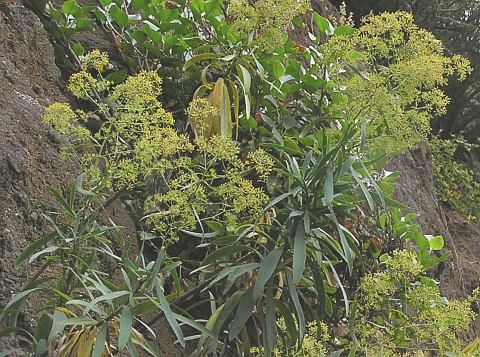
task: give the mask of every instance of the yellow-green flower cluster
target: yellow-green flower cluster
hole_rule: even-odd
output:
[[[363,278],[360,285],[360,290],[362,294],[362,299],[366,308],[377,308],[381,307],[386,297],[392,296],[396,289],[396,287],[389,274],[385,272],[380,272],[368,275]]]
[[[178,135],[174,128],[170,127],[166,127],[146,132],[135,142],[134,154],[136,159],[140,163],[140,167],[145,174],[152,170],[159,170],[164,171],[165,169],[172,168],[171,161],[175,159],[176,155],[180,155],[192,151],[193,147],[185,136]]]
[[[327,60],[334,60],[330,75],[340,78],[346,94],[353,100],[336,104],[336,110],[349,113],[356,118],[365,118],[368,122],[368,142],[372,149],[379,147],[390,153],[398,153],[415,146],[421,141],[427,139],[430,131],[430,120],[433,115],[444,115],[449,101],[442,89],[451,75],[457,75],[459,79],[464,79],[471,70],[468,60],[460,56],[446,57],[442,43],[429,32],[419,28],[415,23],[412,15],[405,12],[396,12],[367,17],[363,20],[363,24],[353,36],[334,36],[323,48]],[[365,75],[364,79],[356,74],[346,75],[342,70],[343,62],[335,62],[336,58],[353,62]],[[357,49],[361,49],[361,55],[358,55]]]
[[[412,251],[402,250],[397,252],[392,256],[387,259],[385,263],[386,271],[382,271],[367,275],[361,280],[360,289],[366,307],[371,308],[380,308],[386,299],[392,298],[398,288],[398,284],[404,279],[408,281],[417,278],[424,268],[417,260],[416,253]]]
[[[413,279],[418,277],[423,270],[422,264],[418,261],[416,252],[408,250],[401,250],[394,253],[393,257],[391,257],[386,260],[385,265],[390,274],[396,279],[402,278],[406,278]]]
[[[247,164],[251,166],[256,172],[259,176],[259,178],[265,181],[267,180],[272,171],[274,166],[274,162],[270,155],[267,154],[265,150],[259,148],[258,150],[248,153],[247,158]]]
[[[110,154],[107,166],[115,185],[130,187],[134,187],[139,179],[153,174],[157,172],[162,173],[169,170],[188,165],[188,160],[183,160],[186,154],[193,150],[193,146],[186,136],[178,134],[174,127],[174,120],[172,114],[165,111],[158,97],[161,92],[161,79],[156,72],[143,72],[129,78],[125,82],[115,86],[109,99],[115,104],[116,110],[97,136],[97,140],[104,142],[108,145]]]
[[[223,201],[221,202],[232,215],[228,217],[237,221],[239,217],[250,217],[255,219],[260,217],[263,214],[263,210],[269,201],[268,197],[261,188],[254,187],[252,182],[236,174],[230,174],[227,181],[214,189],[216,196]]]
[[[92,138],[92,147],[97,149],[96,153],[91,150],[85,151],[82,160],[88,177],[92,182],[107,181],[110,189],[141,189],[153,187],[155,193],[145,198],[144,208],[147,212],[145,220],[166,242],[177,240],[182,230],[194,230],[201,220],[213,218],[231,226],[246,220],[256,220],[263,214],[263,210],[268,201],[268,196],[251,181],[243,177],[246,164],[240,157],[240,147],[228,136],[206,135],[210,119],[218,114],[218,109],[206,99],[194,100],[188,110],[190,120],[196,124],[199,135],[193,143],[187,135],[178,133],[174,126],[174,119],[171,113],[165,111],[159,99],[162,81],[156,72],[144,71],[111,88],[111,95],[105,100],[107,104],[98,103],[98,116],[102,118],[101,128]],[[57,103],[46,111],[45,120],[63,133],[70,134],[79,129],[71,123],[78,117],[66,104]],[[77,96],[89,96],[97,81],[85,70],[71,77],[70,88]],[[271,170],[273,163],[264,150],[250,154],[248,161],[261,176],[266,176]],[[102,53],[93,51],[84,58],[84,68],[100,71],[105,67],[106,58]],[[99,97],[106,92],[98,92]]]
[[[78,119],[75,113],[68,104],[64,103],[54,103],[45,109],[43,117],[43,122],[50,125],[57,131],[62,134],[70,136],[78,140],[87,140],[90,134],[88,130],[78,125]]]
[[[143,71],[136,75],[128,77],[126,81],[116,86],[111,96],[111,99],[119,103],[125,110],[136,111],[143,111],[146,109],[157,109],[160,105],[158,99],[161,93],[161,89],[162,81],[160,77],[156,72],[150,71]]]
[[[468,300],[452,300],[445,304],[438,304],[428,309],[421,311],[419,315],[420,324],[416,330],[418,335],[421,339],[429,339],[433,337],[435,340],[439,341],[443,339],[456,340],[459,334],[468,330],[469,327],[475,317],[475,313],[471,309],[470,304]]]
[[[246,0],[233,0],[229,2],[228,10],[228,14],[234,18],[234,26],[236,30],[245,33],[256,32],[256,36],[255,45],[260,49],[267,52],[271,51],[286,41],[288,37],[286,29],[293,18],[304,13],[308,10],[310,3],[306,0],[258,0],[252,4]]]
[[[85,70],[93,69],[99,72],[103,72],[108,68],[109,62],[109,57],[107,53],[99,51],[97,48],[84,56],[81,60],[82,65],[83,65]]]
[[[147,221],[166,241],[175,242],[179,238],[178,233],[183,230],[194,230],[197,222],[197,217],[205,211],[205,205],[207,198],[205,191],[200,182],[190,181],[188,185],[182,188],[172,189],[163,194],[156,194],[148,197],[145,202],[145,209],[147,213]]]
[[[189,120],[192,127],[198,137],[204,137],[209,138],[211,135],[213,121],[215,116],[219,115],[219,110],[208,99],[204,98],[198,98],[193,100],[192,101],[187,110]]]
[[[98,88],[98,80],[89,73],[85,71],[80,71],[82,72],[75,73],[70,77],[67,88],[75,97],[80,98],[85,98],[89,96],[91,97],[91,91]]]
[[[385,270],[366,275],[361,281],[359,298],[360,302],[354,324],[356,334],[358,338],[358,347],[369,354],[376,355],[380,351],[382,356],[423,356],[418,346],[430,345],[429,350],[434,351],[433,355],[444,355],[446,351],[458,353],[462,350],[462,342],[458,335],[468,330],[476,315],[471,308],[472,302],[478,300],[478,291],[474,292],[471,297],[464,300],[454,300],[450,301],[441,296],[439,288],[431,281],[423,285],[420,275],[423,269],[421,264],[417,260],[417,253],[410,251],[399,251],[387,259],[384,265]],[[410,354],[404,354],[403,349],[408,349]]]
[[[224,136],[219,135],[215,135],[208,139],[200,137],[197,141],[198,148],[205,153],[215,160],[222,160],[227,161],[231,163],[239,163],[238,155],[240,151],[238,144],[234,143],[231,138]]]
[[[326,345],[331,338],[328,327],[325,323],[320,323],[320,327],[316,321],[307,323],[306,330],[302,346],[300,351],[297,351],[294,346],[289,348],[282,343],[284,341],[280,338],[277,338],[277,345],[273,351],[273,356],[277,357],[281,357],[289,355],[303,357],[317,357],[327,353]],[[287,330],[286,325],[283,317],[277,320],[278,332],[282,335],[287,335]],[[249,352],[255,357],[259,357],[264,355],[262,348],[256,347],[252,347]]]

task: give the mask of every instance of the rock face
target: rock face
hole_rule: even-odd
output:
[[[14,269],[13,262],[22,249],[40,236],[46,228],[36,201],[48,200],[44,190],[46,184],[61,188],[65,187],[78,172],[76,165],[71,161],[60,161],[58,155],[61,141],[51,133],[41,120],[44,107],[54,100],[64,100],[57,84],[60,73],[55,65],[53,49],[41,23],[37,16],[17,2],[0,0],[0,7],[0,195],[1,199],[0,220],[0,308],[4,306],[14,294],[21,290],[30,273],[26,268]],[[4,350],[9,341],[2,341],[0,345],[0,350]]]
[[[480,229],[475,225],[466,221],[464,217],[439,203],[435,194],[433,172],[430,150],[427,145],[421,144],[417,150],[409,151],[393,160],[388,168],[392,171],[398,171],[402,174],[396,186],[395,198],[408,206],[410,211],[418,214],[417,222],[426,234],[439,235],[444,236],[446,248],[452,252],[452,258],[440,266],[435,275],[440,282],[440,286],[444,294],[449,298],[464,297],[469,294],[472,290],[480,285],[480,271],[477,267],[480,260],[480,245],[478,241],[480,237]]]
[[[49,228],[41,215],[43,211],[38,202],[47,202],[51,200],[45,189],[46,184],[61,190],[66,189],[80,172],[77,163],[73,160],[60,160],[59,155],[63,140],[42,123],[43,108],[56,101],[67,101],[66,96],[62,93],[63,83],[60,72],[55,63],[55,54],[47,33],[38,17],[30,10],[24,7],[20,0],[0,0],[0,200],[0,310],[17,293],[22,290],[25,282],[35,273],[27,267],[14,268],[14,260],[26,246],[43,235]],[[115,202],[110,209],[110,217],[119,225],[125,227],[126,236],[135,239],[135,227],[120,202]],[[178,355],[169,329],[161,319],[153,328],[156,332],[159,344],[167,356]],[[25,356],[22,350],[22,338],[0,339],[0,352],[11,350],[11,356]],[[21,322],[28,330],[33,325],[33,312],[41,308],[39,301],[29,301],[26,307],[26,313]],[[111,46],[110,42],[104,40],[105,34],[99,33],[97,39],[92,35],[88,39],[86,47],[93,47],[102,42]],[[4,327],[0,321],[0,331]],[[117,246],[113,249],[122,249]]]

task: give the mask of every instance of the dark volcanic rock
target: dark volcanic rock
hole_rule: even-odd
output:
[[[472,290],[480,285],[480,270],[478,266],[480,259],[480,245],[478,241],[480,237],[480,229],[476,225],[469,222],[460,214],[439,203],[435,193],[431,154],[427,145],[421,144],[418,149],[409,151],[391,161],[388,169],[392,171],[399,171],[402,175],[396,185],[395,198],[409,206],[410,211],[419,214],[417,221],[422,228],[424,233],[435,235],[439,234],[444,236],[446,248],[452,252],[452,258],[442,264],[435,273],[435,278],[439,280],[441,289],[448,298],[466,297]]]
[[[0,310],[17,293],[22,290],[26,282],[34,273],[34,269],[25,267],[15,268],[14,261],[26,246],[43,235],[49,227],[41,215],[43,211],[38,202],[52,201],[44,189],[47,184],[60,190],[66,190],[80,172],[78,165],[74,160],[60,160],[59,155],[64,139],[53,132],[41,122],[44,108],[55,101],[68,101],[62,90],[65,82],[60,79],[61,74],[55,63],[55,54],[48,35],[38,17],[30,10],[24,7],[20,0],[0,0],[0,201]],[[111,218],[119,225],[125,227],[125,235],[135,240],[135,227],[125,210],[122,203],[118,201],[109,208]],[[178,355],[169,329],[161,319],[154,327],[160,345],[168,356]],[[20,322],[27,329],[31,329],[34,322],[34,316],[41,307],[40,299],[29,299],[26,306],[26,312]],[[0,339],[0,352],[13,349],[11,356],[25,356],[21,349],[27,343],[21,338]],[[109,38],[104,32],[95,34],[89,34],[86,47],[101,47],[107,51],[112,47],[112,42],[105,39]],[[114,244],[113,250],[121,251],[122,247]],[[116,271],[112,271],[112,277],[118,275]],[[0,331],[4,327],[0,321]]]
[[[22,5],[12,1],[0,1],[0,196],[1,200],[0,219],[0,308],[4,306],[14,294],[21,290],[31,272],[24,268],[17,269],[12,265],[15,259],[25,246],[42,235],[45,229],[43,220],[39,218],[39,210],[34,200],[48,200],[44,191],[45,183],[60,188],[65,187],[78,172],[75,163],[68,161],[59,161],[58,156],[60,139],[52,140],[52,135],[47,127],[43,125],[41,119],[44,107],[52,101],[63,99],[57,84],[59,72],[55,65],[53,50],[42,25],[36,16]],[[31,323],[28,312],[38,308],[34,302],[27,306],[27,313],[24,323],[28,329]],[[4,340],[0,344],[0,350],[16,345]]]

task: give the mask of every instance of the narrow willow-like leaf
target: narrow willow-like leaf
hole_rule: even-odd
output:
[[[123,351],[127,344],[130,339],[133,323],[133,319],[131,311],[128,306],[124,306],[120,318],[120,328],[118,341],[118,345],[119,351]]]
[[[361,175],[352,167],[350,169],[353,177],[360,187],[371,211],[375,210],[374,209],[374,204],[373,199],[370,193],[364,183],[363,183]]]
[[[108,322],[104,322],[101,326],[98,333],[96,337],[95,344],[92,352],[92,356],[90,357],[100,357],[102,356],[105,349],[105,344],[107,335],[108,327]]]
[[[31,256],[41,247],[49,242],[57,236],[57,233],[58,232],[54,231],[50,233],[35,241],[22,251],[22,252],[17,258],[15,261],[15,267],[17,268],[26,260]]]
[[[290,271],[286,270],[285,273],[287,280],[288,291],[292,300],[294,304],[295,311],[295,315],[297,320],[298,332],[298,341],[300,345],[302,344],[305,332],[305,319],[302,307],[299,298],[297,289],[293,281],[292,276]]]
[[[108,301],[112,306],[113,304],[113,300],[120,297],[130,294],[130,292],[126,291],[117,291],[115,292],[108,293],[106,294],[98,297],[91,301],[85,308],[84,312],[85,314],[89,312],[96,304],[103,301]]]
[[[283,253],[282,249],[274,249],[267,255],[263,261],[258,273],[257,279],[254,288],[252,297],[255,302],[260,296],[265,286],[268,281],[272,276],[276,269],[279,261]]]
[[[274,347],[276,343],[277,325],[274,307],[275,307],[273,291],[273,283],[271,279],[267,285],[266,293],[265,306],[265,323],[266,331],[264,331],[265,337],[265,345],[264,347],[265,351],[265,355],[270,356]]]
[[[324,204],[328,206],[332,204],[334,192],[333,179],[333,166],[331,163],[328,167],[325,178],[324,185]]]
[[[253,289],[251,286],[247,291],[247,292],[243,294],[239,302],[237,310],[234,318],[231,324],[229,334],[229,340],[231,341],[239,334],[243,327],[250,317],[253,309],[255,305],[255,301],[253,299]]]
[[[244,245],[234,245],[230,246],[227,246],[219,249],[213,252],[208,256],[205,258],[201,264],[201,266],[204,266],[218,261],[223,258],[227,257],[235,253],[248,250],[248,247]]]
[[[5,310],[9,309],[11,307],[15,304],[20,302],[27,298],[29,295],[35,291],[39,290],[39,288],[32,288],[34,289],[29,289],[21,292],[17,294],[9,301],[5,307]]]
[[[293,282],[297,285],[302,277],[305,265],[306,257],[306,236],[303,221],[298,221],[297,224],[294,240],[293,268]]]
[[[182,347],[185,347],[185,342],[182,331],[169,304],[164,295],[163,288],[157,283],[155,287],[160,303],[156,305],[164,312],[165,316],[175,335],[179,341]]]

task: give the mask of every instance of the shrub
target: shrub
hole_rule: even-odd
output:
[[[443,248],[443,238],[426,236],[395,211],[402,205],[391,199],[391,177],[382,176],[381,161],[383,155],[414,145],[423,135],[431,108],[418,103],[444,103],[438,88],[455,68],[466,73],[465,62],[444,57],[440,45],[429,34],[417,29],[405,13],[370,18],[358,31],[343,24],[335,28],[318,14],[312,14],[312,22],[306,23],[298,15],[307,9],[305,3],[291,0],[259,1],[255,3],[208,1],[172,2],[102,0],[100,7],[82,7],[73,0],[67,0],[60,11],[47,5],[59,38],[65,42],[79,68],[67,85],[74,96],[92,106],[88,115],[57,104],[47,109],[45,120],[65,135],[82,131],[81,140],[76,136],[69,151],[79,155],[86,174],[65,198],[54,194],[72,219],[64,226],[54,225],[54,238],[71,254],[59,264],[72,275],[72,287],[59,286],[60,298],[44,307],[55,317],[55,311],[70,311],[60,324],[72,326],[60,348],[74,351],[80,347],[113,354],[127,346],[129,354],[140,348],[158,356],[150,335],[144,334],[159,317],[164,316],[182,347],[190,339],[194,355],[243,355],[256,345],[263,354],[303,351],[310,354],[327,351],[327,342],[314,340],[315,329],[324,331],[324,324],[352,316],[352,298],[363,276],[380,264],[378,258],[410,240],[418,244],[418,252],[405,253],[402,262],[416,268],[415,259],[426,269],[449,256],[434,257],[431,252]],[[104,249],[108,235],[100,226],[98,214],[110,201],[109,196],[122,198],[139,230],[140,248],[135,261]],[[72,43],[72,35],[89,27],[91,13],[116,39],[130,74],[108,62],[108,56],[96,50],[86,54],[81,44]],[[112,257],[122,272],[123,280],[119,285],[97,274],[104,253]],[[291,25],[307,32],[312,44],[304,48],[282,35]],[[46,262],[57,260],[49,237],[27,248],[28,254],[39,250]],[[415,59],[422,54],[433,61],[432,76],[417,77]],[[15,296],[4,313],[14,317],[19,304],[34,291],[28,288]],[[90,232],[91,226],[98,235],[77,245],[77,231]],[[119,342],[94,343],[94,335],[104,336],[110,330]],[[96,121],[96,130],[87,137],[78,122]],[[394,259],[385,265],[400,275],[407,273]],[[385,285],[395,297],[397,284],[389,279]],[[87,197],[78,206],[74,205],[77,194]],[[389,139],[383,146],[378,144],[386,134]],[[77,211],[88,214],[79,222]],[[154,257],[144,254],[147,244]],[[156,315],[150,320],[144,316],[152,311]],[[387,31],[388,23],[393,23],[395,31]],[[407,130],[418,135],[401,136]],[[39,339],[33,339],[34,350]]]

